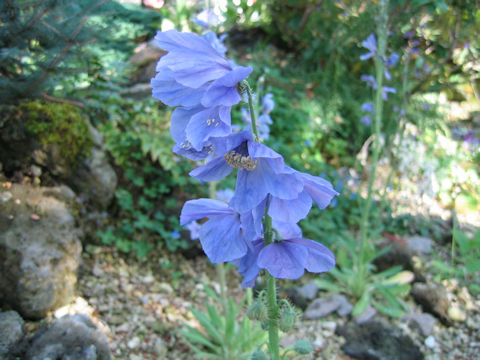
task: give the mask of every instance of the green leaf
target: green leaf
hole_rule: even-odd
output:
[[[371,295],[370,296],[370,291],[365,291],[360,298],[357,303],[356,303],[352,312],[352,316],[357,316],[363,313],[369,304]]]

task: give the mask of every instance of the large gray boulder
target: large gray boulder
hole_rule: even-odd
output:
[[[0,312],[0,359],[9,359],[11,353],[14,349],[20,342],[24,336],[25,332],[24,325],[24,321],[17,312],[13,311]]]
[[[75,197],[74,193],[66,187],[50,188],[36,188],[14,183],[8,190],[0,191],[0,305],[17,310],[24,318],[35,319],[43,318],[48,312],[67,304],[73,295],[77,277],[76,272],[80,262],[82,231],[77,227],[75,219],[67,203]]]
[[[63,360],[110,360],[110,353],[108,345],[108,340],[105,334],[98,330],[92,321],[88,316],[81,314],[64,316],[49,327],[43,330],[39,330],[34,336],[24,358],[28,360],[62,359]]]

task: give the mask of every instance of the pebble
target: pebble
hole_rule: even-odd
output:
[[[450,318],[451,319],[455,321],[462,322],[466,321],[467,317],[465,312],[459,308],[455,306],[451,306],[450,308],[449,306],[447,313]]]
[[[305,299],[312,300],[315,298],[319,290],[319,287],[315,281],[316,280],[312,280],[297,289],[299,290],[298,291]]]
[[[133,349],[137,348],[140,344],[140,338],[138,337],[134,337],[130,340],[129,340],[127,344],[128,348]]]
[[[12,197],[13,196],[11,192],[7,191],[0,193],[0,200],[1,202],[5,202],[9,201]]]
[[[304,315],[306,319],[311,320],[321,318],[337,310],[342,304],[342,300],[343,296],[339,295],[334,295],[329,297],[323,298],[317,298],[309,305],[305,311]]]
[[[414,328],[418,328],[423,336],[428,337],[433,333],[434,326],[436,325],[437,321],[435,317],[427,313],[423,313],[419,314],[415,313],[410,315],[409,320],[409,324]]]
[[[376,315],[377,311],[370,305],[368,305],[366,309],[365,309],[363,313],[355,317],[355,321],[357,324],[361,324],[369,322]]]
[[[434,336],[430,335],[425,340],[425,346],[432,349],[436,347],[436,340]]]
[[[313,342],[313,344],[312,344],[315,349],[322,349],[325,345],[325,339],[323,337],[319,336],[317,336]]]
[[[432,250],[432,240],[429,238],[418,236],[412,236],[414,237],[410,237],[406,238],[406,243],[409,249],[412,251],[416,253],[423,254],[429,254]]]

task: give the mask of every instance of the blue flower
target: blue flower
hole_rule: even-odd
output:
[[[160,32],[155,37],[160,47],[168,51],[159,61],[156,68],[157,74],[151,81],[152,95],[171,107],[180,106],[175,109],[171,119],[171,133],[176,135],[176,152],[184,156],[185,150],[193,148],[193,153],[202,152],[209,138],[213,136],[225,136],[231,132],[231,121],[230,116],[231,106],[239,102],[241,98],[236,86],[251,73],[252,68],[237,66],[223,57],[224,51],[217,46],[212,46],[212,35],[207,33],[204,38],[192,33],[182,33],[175,30]]]
[[[366,125],[369,126],[371,125],[371,120],[370,116],[366,115],[367,116],[363,116],[360,121],[362,121],[360,122]]]
[[[193,240],[199,239],[200,235],[201,223],[200,225],[197,221],[193,221],[189,223],[185,226],[189,231],[190,233],[190,239]]]
[[[282,279],[298,279],[304,274],[305,270],[315,273],[327,272],[335,266],[335,257],[331,251],[324,246],[312,240],[302,238],[300,229],[296,225],[277,223],[274,226],[278,234],[284,239],[275,239],[273,243],[266,246],[261,238],[254,241],[244,257],[234,262],[238,267],[238,273],[244,277],[242,284],[243,287],[251,287],[255,284],[255,280],[261,270],[266,269],[272,276]]]
[[[377,83],[376,78],[370,75],[361,75],[361,81],[363,81],[367,83],[367,86],[369,86],[375,89],[377,88]]]
[[[266,114],[270,113],[274,108],[275,107],[275,103],[273,99],[273,95],[272,93],[268,93],[263,97],[262,102],[262,112]]]
[[[179,239],[181,236],[178,230],[179,229],[176,229],[170,233],[172,234],[170,235],[172,239]]]
[[[374,111],[374,107],[372,103],[364,103],[363,105],[362,103],[361,110],[364,112],[373,113]]]
[[[396,93],[397,91],[396,89],[392,87],[388,87],[384,86],[382,90],[383,101],[384,100],[388,100],[388,93]]]
[[[263,144],[256,143],[248,130],[221,138],[212,138],[211,142],[218,156],[207,163],[191,171],[190,175],[201,181],[218,181],[231,173],[235,167],[238,171],[235,193],[229,204],[240,213],[245,213],[258,205],[270,194],[281,199],[291,200],[296,199],[303,188],[303,184],[294,171],[286,167],[282,156]]]
[[[225,202],[211,199],[198,199],[185,202],[180,217],[180,224],[185,225],[193,221],[205,218],[209,218],[209,220],[201,225],[199,236],[200,242],[205,253],[212,263],[226,262],[241,258],[247,254],[247,250],[250,242],[245,236],[245,232],[242,228],[240,214],[226,204]]]
[[[360,56],[360,60],[364,61],[374,56],[375,56],[377,49],[377,43],[376,38],[374,34],[370,34],[368,38],[362,42],[362,46],[367,49],[369,50],[369,52]]]
[[[207,29],[212,26],[216,26],[221,25],[222,21],[218,15],[216,13],[214,8],[208,8],[204,10],[197,14],[196,18],[193,18],[192,21],[205,29]]]

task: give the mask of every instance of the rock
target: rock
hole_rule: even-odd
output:
[[[77,314],[72,316],[66,316],[58,320],[47,328],[41,329],[35,334],[25,355],[25,360],[65,359],[72,360],[106,360],[110,359],[110,354],[107,337],[100,331],[96,327],[92,321],[88,316],[81,314]]]
[[[12,201],[0,204],[0,275],[0,303],[11,307],[19,312],[24,318],[35,319],[43,318],[48,312],[56,309],[68,303],[73,294],[77,278],[76,272],[80,262],[81,244],[82,231],[76,226],[76,222],[66,203],[58,199],[50,194],[62,192],[57,188],[33,188],[24,185],[14,184],[10,190],[12,194]],[[38,218],[32,219],[31,214],[36,214]]]
[[[25,332],[24,325],[24,321],[16,311],[8,311],[0,313],[0,359],[8,359],[10,355],[9,355],[20,342],[23,337]]]
[[[408,249],[412,252],[420,254],[428,254],[432,251],[432,247],[433,241],[430,239],[425,237],[417,236],[411,236],[413,237],[409,237],[405,238]]]
[[[354,307],[353,306],[348,300],[345,296],[339,295],[339,300],[341,304],[339,308],[336,311],[339,316],[344,317],[348,315],[352,312]]]
[[[329,297],[323,298],[318,298],[309,305],[305,311],[304,315],[305,319],[311,320],[321,318],[335,311],[340,308],[346,299],[346,298],[340,295],[334,295]]]
[[[409,324],[412,328],[416,328],[420,330],[420,331],[423,336],[427,337],[433,333],[433,329],[437,322],[436,318],[431,315],[427,313],[414,313],[409,315],[408,320]]]
[[[376,320],[362,324],[348,323],[338,328],[336,333],[344,337],[346,341],[342,348],[345,353],[354,358],[369,360],[422,360],[424,357],[420,350],[408,336],[402,334],[398,328],[389,325],[384,321]]]
[[[148,83],[149,85],[151,79],[156,76],[156,65],[159,60],[166,52],[157,46],[156,41],[153,40],[149,42],[141,44],[134,50],[135,54],[130,58],[130,62],[137,67],[137,71],[132,74],[132,78],[133,82],[138,83]],[[151,96],[151,90],[150,93]]]
[[[415,301],[422,306],[423,310],[432,314],[438,318],[443,324],[448,326],[452,324],[452,322],[448,316],[447,311],[450,305],[445,288],[439,284],[431,283],[415,283],[411,289],[411,293]]]
[[[313,300],[316,296],[319,290],[319,287],[315,281],[316,280],[312,280],[307,283],[297,289],[297,290],[305,299],[309,300]]]
[[[434,336],[431,335],[426,338],[424,343],[426,347],[431,348],[431,349],[435,348],[437,344],[436,345],[436,340]]]
[[[288,298],[292,304],[293,305],[298,308],[302,310],[305,310],[309,304],[309,301],[299,292],[297,287],[288,287],[286,288],[281,288],[279,291],[280,296],[286,298]]]
[[[377,313],[377,311],[369,304],[363,312],[359,315],[355,317],[355,322],[358,324],[363,324],[368,322],[374,318]]]
[[[463,322],[466,321],[467,317],[466,313],[462,310],[456,306],[452,306],[448,308],[447,313],[447,314],[451,320],[459,322]]]
[[[88,123],[91,136],[94,144],[90,152],[90,156],[84,159],[70,172],[64,174],[65,181],[70,186],[80,195],[83,194],[86,196],[87,200],[101,208],[106,208],[109,204],[113,197],[117,186],[117,177],[115,172],[108,160],[107,154],[103,148],[103,139],[99,132],[92,126]]]

